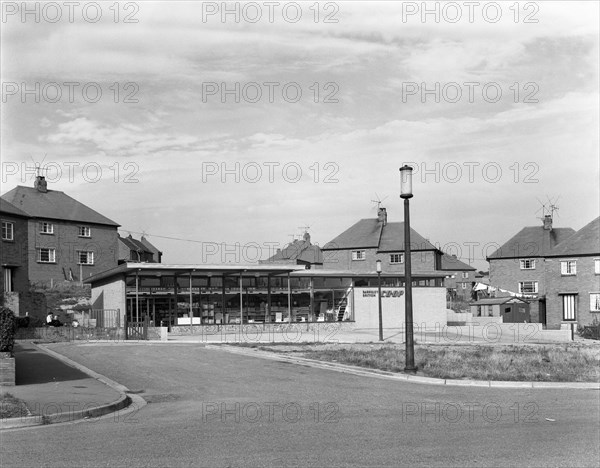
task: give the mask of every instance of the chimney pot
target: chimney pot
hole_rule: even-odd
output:
[[[550,215],[545,215],[543,221],[543,229],[546,230],[552,230],[552,221],[553,223],[552,216]]]
[[[35,180],[34,183],[34,188],[43,193],[47,193],[47,181],[46,181],[44,176],[40,176],[38,175]]]
[[[379,208],[378,213],[378,221],[383,223],[384,227],[387,223],[387,213],[386,208]]]

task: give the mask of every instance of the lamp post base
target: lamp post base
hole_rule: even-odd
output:
[[[416,366],[412,367],[406,366],[404,369],[404,371],[405,373],[416,374],[418,369],[418,367]]]

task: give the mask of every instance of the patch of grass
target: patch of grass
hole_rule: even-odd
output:
[[[539,345],[477,346],[419,345],[415,347],[415,362],[422,374],[431,377],[454,379],[496,380],[515,381],[545,381],[596,382],[600,380],[600,347],[569,344],[567,345]],[[405,364],[405,353],[403,345],[386,344],[382,345],[362,345],[337,345],[336,347],[321,345],[295,351],[299,355],[308,358],[341,363],[394,372],[401,372]],[[270,346],[268,351],[280,351],[277,346]]]
[[[30,414],[24,402],[15,397],[9,393],[3,393],[0,398],[0,418],[3,419],[8,418],[25,417],[30,415]]]

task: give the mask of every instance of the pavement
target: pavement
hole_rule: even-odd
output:
[[[69,422],[97,417],[123,409],[131,404],[132,400],[126,393],[126,388],[58,354],[30,342],[20,342],[15,345],[14,351],[16,368],[16,386],[5,386],[1,388],[2,393],[8,393],[25,402],[30,414],[25,416],[0,420],[0,429],[10,429],[62,422]]]

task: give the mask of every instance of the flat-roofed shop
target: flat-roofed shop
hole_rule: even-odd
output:
[[[351,321],[364,328],[378,327],[378,277],[376,272],[358,272],[323,270],[307,270],[301,265],[175,265],[140,263],[128,263],[86,279],[86,283],[92,284],[92,308],[118,310],[121,317],[136,322],[145,319],[157,326],[237,324],[246,323],[319,322]],[[432,272],[413,276],[414,323],[445,324],[446,298],[443,285],[444,273]],[[404,322],[404,275],[399,273],[381,274],[382,308],[386,327],[401,327]]]

